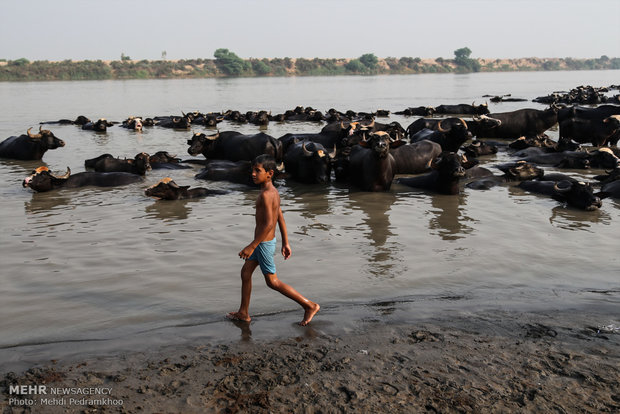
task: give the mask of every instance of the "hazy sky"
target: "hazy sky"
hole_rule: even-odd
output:
[[[168,59],[211,58],[217,48],[227,48],[241,57],[320,57],[324,58],[357,57],[365,53],[373,53],[379,57],[453,58],[455,49],[467,46],[472,50],[472,57],[490,58],[555,57],[593,58],[602,56],[620,57],[620,0],[440,0],[430,1],[382,0],[378,1],[356,0],[268,0],[258,1],[220,0],[216,1],[198,0],[0,0],[0,58],[13,60],[24,57],[30,60],[119,60],[122,53],[134,59],[161,59],[164,50]]]

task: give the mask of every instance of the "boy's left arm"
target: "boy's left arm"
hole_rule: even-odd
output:
[[[289,244],[287,230],[286,225],[281,208],[279,208],[278,211],[278,227],[279,225],[282,241],[282,248],[281,252],[285,260],[291,256],[292,252]]]

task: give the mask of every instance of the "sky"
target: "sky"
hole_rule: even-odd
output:
[[[217,0],[0,0],[0,59],[58,60],[119,60],[122,54],[133,59],[159,60],[165,50],[167,59],[212,58],[216,48],[226,48],[243,58],[315,58],[353,58],[370,52],[381,58],[390,57],[453,58],[455,49],[469,47],[472,58],[570,57],[577,58],[620,57],[620,0],[380,0],[376,1],[360,0]]]

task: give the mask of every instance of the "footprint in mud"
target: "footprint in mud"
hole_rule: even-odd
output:
[[[421,330],[413,331],[409,336],[411,340],[410,342],[414,343],[425,342],[443,342],[445,337],[441,334],[433,333],[429,331]]]
[[[553,329],[544,325],[540,324],[533,325],[529,324],[524,326],[525,331],[526,329],[525,337],[532,338],[555,337],[557,336],[557,332]]]

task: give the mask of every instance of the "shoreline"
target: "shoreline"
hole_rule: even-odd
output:
[[[3,370],[0,382],[2,412],[32,412],[57,413],[88,408],[64,400],[64,404],[50,405],[48,399],[34,411],[22,405],[8,404],[10,385],[41,385],[82,389],[111,389],[105,404],[90,407],[102,413],[167,412],[280,412],[293,409],[302,412],[418,412],[422,411],[459,412],[511,411],[528,412],[558,411],[611,412],[620,410],[620,333],[615,290],[611,298],[600,303],[558,307],[552,304],[529,310],[469,302],[458,305],[453,298],[433,302],[430,310],[424,301],[402,302],[377,302],[364,305],[325,307],[307,328],[295,326],[299,311],[257,316],[252,323],[219,322],[213,328],[221,331],[223,342],[188,336],[181,344],[152,345],[151,350],[127,350],[101,356],[77,354],[70,358],[31,364],[29,369],[14,373]],[[96,397],[81,394],[82,402]],[[40,401],[46,395],[32,395],[32,399]],[[122,405],[113,405],[111,400],[122,400]]]

